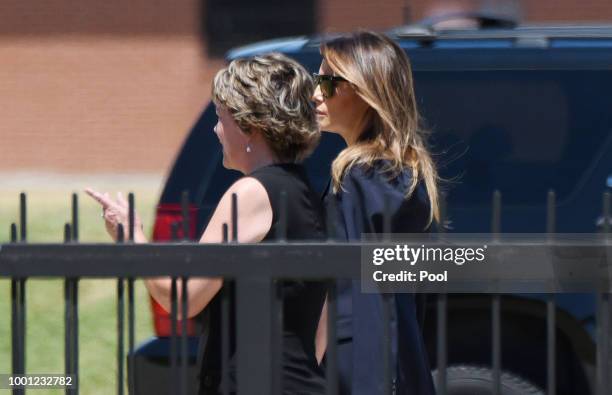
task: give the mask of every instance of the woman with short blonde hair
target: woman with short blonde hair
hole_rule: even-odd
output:
[[[293,60],[280,54],[269,54],[233,61],[216,75],[212,92],[219,120],[214,129],[223,149],[223,164],[227,168],[239,171],[245,175],[229,188],[220,200],[200,240],[201,243],[223,243],[223,225],[227,225],[232,235],[232,195],[237,195],[237,242],[252,243],[275,240],[281,227],[287,240],[320,240],[325,238],[323,214],[319,198],[311,188],[304,169],[300,163],[313,149],[320,136],[311,99],[313,91],[312,79],[303,67]],[[325,296],[326,287],[319,281],[282,281],[282,292],[285,296],[284,303],[281,362],[283,394],[324,394],[324,378],[317,363],[314,344],[316,330]],[[212,308],[204,346],[200,377],[200,395],[219,395],[222,385],[232,393],[236,392],[235,350],[231,350],[232,356],[229,366],[221,366],[220,345],[221,340],[219,308]],[[188,281],[188,316],[192,317],[208,306],[218,303],[216,295],[223,285],[223,278],[193,278]],[[116,240],[118,224],[128,227],[128,204],[120,195],[117,200],[88,188],[86,192],[101,204],[108,232]],[[166,278],[144,279],[148,291],[169,312],[171,304],[171,278]],[[135,242],[148,242],[136,215]],[[286,195],[284,226],[280,224],[281,195]],[[228,382],[221,382],[221,370],[228,371]],[[180,301],[182,286],[179,280],[177,297]],[[256,321],[239,325],[259,325]],[[233,327],[230,336],[235,336]]]
[[[227,67],[218,72],[214,80],[213,101],[217,107],[222,107],[228,110],[242,131],[248,135],[254,130],[258,130],[278,160],[282,162],[300,162],[311,153],[318,143],[320,135],[311,100],[313,89],[311,77],[303,71],[303,67],[298,62],[276,53],[249,59],[236,59]]]

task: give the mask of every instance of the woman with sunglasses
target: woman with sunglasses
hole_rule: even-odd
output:
[[[334,234],[339,240],[360,241],[362,233],[383,233],[385,206],[391,215],[391,233],[428,232],[432,224],[439,220],[437,173],[426,144],[424,131],[420,126],[409,61],[403,50],[388,37],[371,32],[359,32],[323,43],[320,48],[323,60],[315,79],[316,86],[314,98],[320,130],[339,134],[348,145],[332,163],[331,181],[324,198],[335,225]],[[385,331],[382,321],[383,297],[379,294],[361,294],[359,281],[341,280],[338,284],[338,365],[341,394],[376,395],[384,393],[383,335]],[[417,318],[419,309],[414,294],[395,294],[390,297],[393,308],[392,355],[391,374],[395,394],[427,395],[435,393],[425,348]],[[325,314],[323,314],[317,342],[319,352],[325,345]]]

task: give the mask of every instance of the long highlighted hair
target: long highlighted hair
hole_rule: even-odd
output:
[[[355,143],[344,149],[332,163],[332,177],[334,192],[338,191],[344,176],[353,165],[365,165],[370,168],[378,160],[387,160],[390,165],[384,170],[393,176],[408,168],[412,171],[412,182],[406,194],[406,199],[413,193],[421,179],[426,187],[430,205],[429,223],[440,221],[439,206],[438,174],[426,143],[427,131],[420,126],[420,117],[417,108],[410,63],[406,54],[394,41],[384,35],[368,31],[361,31],[348,35],[339,37],[321,44],[321,54],[331,69],[338,75],[343,77],[350,83],[357,93],[370,107],[367,111],[368,127]]]

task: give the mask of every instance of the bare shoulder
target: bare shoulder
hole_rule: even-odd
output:
[[[238,241],[243,242],[257,242],[262,240],[266,236],[272,225],[272,207],[266,190],[262,184],[254,178],[250,177],[243,177],[234,183],[225,193],[221,199],[202,237],[202,241],[219,242],[222,238],[220,231],[222,224],[228,224],[231,235],[232,229],[232,196],[236,194],[237,205]]]
[[[224,195],[222,199],[231,202],[231,198],[233,194],[236,194],[239,208],[242,206],[255,209],[264,205],[270,206],[270,201],[266,190],[262,183],[255,178],[246,176],[241,178],[231,185]]]

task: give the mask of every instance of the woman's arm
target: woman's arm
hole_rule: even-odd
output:
[[[315,337],[315,353],[317,361],[320,364],[326,351],[328,333],[327,329],[328,321],[328,301],[326,297],[322,310],[320,318]]]
[[[238,242],[245,243],[256,243],[263,239],[271,227],[272,223],[272,210],[266,190],[260,182],[253,178],[247,177],[240,179],[226,191],[215,210],[201,238],[199,243],[223,243],[223,234],[222,230],[223,224],[228,224],[229,236],[233,233],[231,213],[231,198],[233,193],[237,193],[238,209]],[[188,317],[194,316],[204,309],[222,287],[222,278],[193,278],[188,280]],[[145,285],[153,297],[169,312],[171,307],[171,278],[154,278],[145,280]],[[181,282],[177,280],[177,294],[180,301],[181,295]]]
[[[231,206],[232,194],[236,193],[238,205],[237,227],[238,231],[238,242],[245,243],[255,243],[261,241],[268,232],[272,224],[272,208],[266,191],[262,184],[254,178],[244,177],[234,183],[222,197],[213,214],[201,238],[199,243],[223,243],[222,225],[227,223],[230,236],[233,232],[231,213]],[[194,316],[203,310],[221,288],[223,279],[217,278],[190,278],[187,285],[188,301],[188,308],[187,317]],[[120,195],[116,201],[105,195],[87,188],[86,192],[102,205],[107,230],[113,239],[117,238],[117,228],[119,223],[123,224],[127,230],[128,207],[126,201]],[[144,283],[152,297],[167,311],[171,311],[171,279],[166,277],[144,279]],[[147,243],[147,239],[139,224],[141,220],[137,220],[135,228],[135,243]],[[181,300],[182,282],[177,280],[177,300]]]

